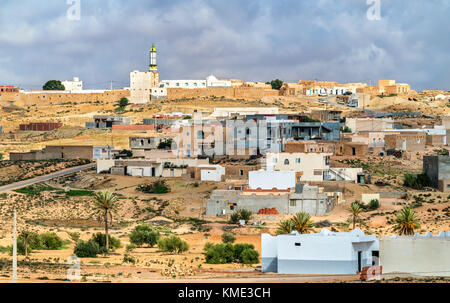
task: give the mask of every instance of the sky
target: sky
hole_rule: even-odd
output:
[[[49,79],[68,80],[77,75],[84,83],[84,88],[91,89],[109,88],[111,80],[115,88],[129,86],[129,73],[134,70],[146,71],[148,67],[148,50],[154,42],[158,51],[158,69],[161,79],[205,79],[210,73],[219,78],[242,79],[246,81],[268,81],[278,78],[286,82],[309,80],[376,83],[378,79],[394,79],[400,83],[409,83],[414,90],[433,89],[450,90],[450,0],[204,0],[45,0],[0,0],[0,85],[16,85],[26,89],[41,89],[43,84]]]

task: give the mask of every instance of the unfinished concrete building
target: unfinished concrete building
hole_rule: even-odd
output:
[[[438,189],[443,192],[450,192],[450,156],[423,156],[423,172],[431,179],[433,187]]]

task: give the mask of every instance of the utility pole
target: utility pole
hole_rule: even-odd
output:
[[[13,259],[12,268],[13,272],[12,277],[12,283],[17,283],[17,239],[16,235],[17,229],[17,222],[16,209],[14,209],[14,213],[13,230]]]
[[[113,82],[111,79],[110,85],[110,89],[112,92],[113,88]]]

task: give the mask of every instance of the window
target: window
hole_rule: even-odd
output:
[[[179,86],[179,83],[176,83],[176,86]]]
[[[417,145],[418,144],[421,142],[420,138],[417,138],[416,141]]]
[[[284,165],[289,165],[289,160],[287,159],[284,160]]]
[[[242,170],[240,170],[239,173],[240,176],[243,176],[244,175],[244,171]]]
[[[296,163],[301,163],[301,159],[300,158],[296,158]]]
[[[295,207],[296,205],[296,200],[290,200],[290,205],[291,207]]]
[[[330,158],[331,157],[327,156],[325,158],[325,165],[330,165]]]
[[[278,159],[277,158],[273,158],[273,163],[277,163],[278,161]]]
[[[297,247],[301,246],[301,243],[300,242],[295,242],[295,246],[299,246]]]

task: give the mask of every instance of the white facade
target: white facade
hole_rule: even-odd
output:
[[[330,168],[330,158],[333,153],[266,153],[266,165],[267,169],[272,169],[278,171],[293,171],[301,175],[300,180],[303,181],[324,181],[324,172],[327,172]]]
[[[161,84],[163,84],[165,88],[184,88],[189,89],[206,88],[207,86],[206,80],[163,80],[162,79]]]
[[[220,182],[225,174],[225,167],[223,167],[219,165],[198,165],[199,168],[212,168],[210,169],[202,169],[201,172],[201,181],[213,181]]]
[[[155,87],[151,89],[151,100],[166,99],[167,97],[167,89],[163,86],[159,86],[161,87]]]
[[[295,188],[296,182],[296,175],[294,171],[271,171],[260,170],[256,171],[249,171],[249,185],[250,189],[254,189],[271,190],[275,188],[279,190],[285,190]]]
[[[71,80],[73,81],[68,80],[60,82],[64,85],[65,88],[65,91],[79,91],[83,90],[83,82],[78,79],[80,78],[75,77]]]
[[[417,234],[413,236],[399,236],[385,237],[380,239],[380,262],[383,267],[383,273],[407,273],[422,276],[450,276],[450,231],[445,232],[443,231],[438,235],[433,235],[429,232],[424,235]]]
[[[332,232],[326,229],[322,229],[321,233],[305,234],[298,234],[296,231],[290,234],[280,235],[275,237],[268,234],[262,234],[261,239],[262,272],[275,272],[285,274],[356,274],[356,272],[367,266],[378,265],[378,261],[377,257],[379,250],[379,246],[378,241],[375,235],[365,235],[360,229],[356,229],[351,232]]]
[[[144,104],[150,102],[151,98],[153,74],[152,72],[144,72],[134,71],[130,73],[130,103],[137,104]]]
[[[211,75],[206,78],[207,86],[208,87],[215,88],[213,87],[231,88],[232,86],[231,81],[227,80],[221,80],[217,79],[214,75]]]

